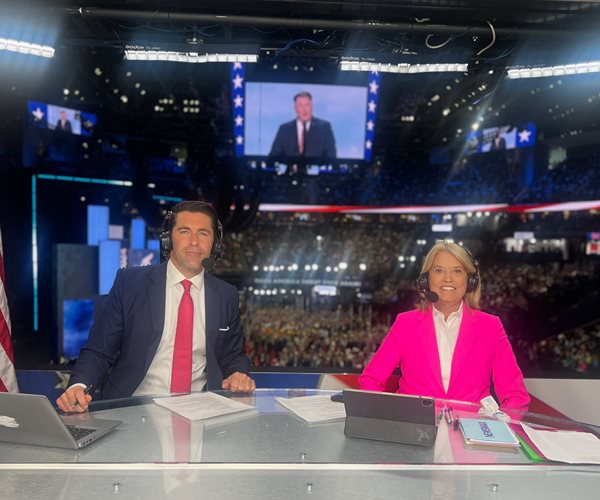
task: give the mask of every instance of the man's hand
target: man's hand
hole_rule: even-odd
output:
[[[252,392],[256,389],[256,385],[254,381],[247,375],[243,373],[239,372],[235,372],[222,381],[222,388],[234,392]]]
[[[87,411],[89,403],[92,399],[91,395],[85,393],[85,388],[79,385],[75,385],[67,389],[56,401],[59,408],[63,411],[69,413],[75,412],[80,413]]]

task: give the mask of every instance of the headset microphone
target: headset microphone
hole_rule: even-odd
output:
[[[216,263],[215,259],[209,257],[202,260],[202,265],[205,270],[209,272],[215,271],[214,270]]]
[[[426,300],[432,303],[438,302],[439,298],[438,294],[430,290],[429,286],[428,273],[423,273],[416,279],[416,285],[418,292],[424,296]]]

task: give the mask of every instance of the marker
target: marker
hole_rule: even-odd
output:
[[[445,419],[448,425],[452,424],[452,419],[449,411],[448,408],[444,408],[444,413]]]
[[[92,388],[92,385],[87,385],[84,389],[84,395],[86,395],[90,393]],[[74,408],[80,406],[80,404],[78,400],[71,405]]]

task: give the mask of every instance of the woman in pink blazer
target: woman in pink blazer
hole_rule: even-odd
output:
[[[499,318],[478,310],[481,293],[481,283],[476,261],[462,246],[448,242],[435,244],[426,257],[416,285],[422,298],[416,310],[400,314],[376,353],[359,378],[360,389],[383,391],[389,377],[398,366],[402,373],[397,392],[400,393],[466,401],[477,403],[489,394],[492,380],[501,408],[526,410],[530,399],[523,382],[523,375],[517,364],[512,348]]]

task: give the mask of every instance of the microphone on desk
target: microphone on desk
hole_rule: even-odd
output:
[[[202,260],[202,265],[205,270],[209,272],[215,271],[214,270],[216,264],[216,260],[211,257],[209,257]]]

